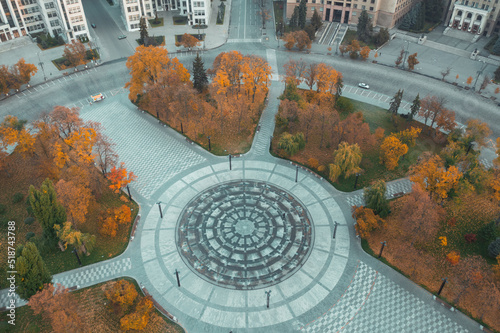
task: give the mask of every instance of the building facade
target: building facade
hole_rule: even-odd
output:
[[[89,38],[88,27],[81,0],[0,0],[0,43],[8,41],[22,36],[31,35],[38,33],[47,33],[54,37],[58,35],[62,37],[67,43],[76,40],[87,41]]]
[[[465,31],[473,34],[489,36],[493,33],[498,33],[500,30],[500,22],[499,17],[500,7],[499,0],[479,0],[475,1],[467,0],[459,0],[450,4],[450,6],[447,18],[448,27],[454,29]]]
[[[365,9],[371,18],[374,25],[389,28],[393,28],[401,19],[419,0],[327,0],[307,0],[307,17],[310,18],[316,9],[324,21],[333,22],[331,21],[352,24],[357,24],[360,13]],[[293,13],[294,9],[300,2],[300,0],[287,0],[287,18],[290,18]]]
[[[179,15],[186,16],[189,25],[208,25],[210,18],[211,0],[121,0],[120,4],[122,9],[122,15],[128,31],[135,31],[139,30],[140,20],[143,17],[150,19],[156,15],[156,11],[165,11],[174,10],[179,11]]]

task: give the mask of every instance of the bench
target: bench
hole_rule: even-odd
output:
[[[405,192],[403,191],[401,192],[395,193],[392,195],[394,198],[403,196],[404,194],[405,196]]]
[[[449,305],[449,304],[438,297],[434,296],[434,299],[440,304],[446,308],[451,311],[453,311],[456,309],[453,306]]]
[[[194,144],[194,142],[187,137],[186,136],[186,141],[191,144]]]
[[[141,217],[141,216],[139,213],[136,217],[135,221],[134,222],[132,230],[131,239],[132,241],[134,238],[135,233],[137,226],[137,225]]]

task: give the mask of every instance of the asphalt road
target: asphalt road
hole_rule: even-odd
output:
[[[229,39],[256,39],[261,38],[262,17],[258,13],[260,10],[260,0],[233,0],[231,4],[231,17],[229,33]]]
[[[447,101],[446,106],[456,112],[458,122],[465,123],[468,118],[475,118],[488,123],[495,137],[500,136],[500,113],[497,106],[489,100],[483,99],[476,94],[453,86],[434,79],[403,71],[339,57],[327,57],[320,55],[283,51],[276,51],[279,74],[283,74],[283,65],[290,59],[304,58],[309,62],[324,62],[330,64],[343,74],[345,83],[349,85],[356,85],[360,82],[365,82],[369,84],[371,90],[391,96],[400,88],[404,89],[404,100],[411,102],[418,92],[421,98],[430,95],[445,96]],[[23,119],[35,120],[42,111],[50,111],[54,105],[69,105],[79,100],[88,98],[90,94],[108,91],[123,87],[129,78],[124,60],[102,65],[84,75],[70,79],[51,86],[44,85],[41,89],[25,96],[14,96],[3,101],[0,116],[2,117],[8,114],[14,114]],[[238,50],[244,54],[254,54],[265,57],[266,49],[264,45],[252,43],[243,43],[239,44],[228,44],[214,50],[205,52],[203,58],[206,68],[210,67],[217,55],[221,52],[226,52],[232,50]],[[193,56],[179,58],[188,68],[192,67]]]
[[[93,37],[98,46],[102,61],[106,61],[119,58],[128,57],[134,53],[134,48],[128,39],[123,39],[119,40],[117,37],[125,34],[116,24],[107,11],[103,6],[109,6],[105,1],[83,0],[83,6],[86,15],[91,36]],[[92,28],[90,24],[95,24],[97,28]]]

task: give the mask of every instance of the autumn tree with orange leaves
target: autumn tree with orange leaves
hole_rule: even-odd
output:
[[[125,88],[130,88],[129,99],[135,102],[139,96],[145,94],[153,87],[162,87],[167,86],[172,79],[176,83],[181,82],[185,83],[189,81],[190,75],[186,68],[179,62],[177,58],[169,59],[168,52],[164,47],[148,46],[138,46],[134,54],[128,58],[126,65],[130,72],[131,77],[130,81],[126,83]]]
[[[411,193],[406,195],[400,199],[391,203],[392,218],[400,224],[400,228],[405,231],[404,234],[409,237],[411,242],[416,241],[427,243],[433,241],[440,226],[439,223],[445,216],[445,212],[443,208],[433,200],[429,196],[419,185],[413,184]]]
[[[63,56],[64,56],[71,67],[76,67],[80,65],[82,65],[86,63],[86,50],[85,46],[82,42],[78,41],[73,41],[69,44],[66,44],[64,49]]]
[[[87,332],[91,330],[86,324],[85,320],[80,315],[80,310],[78,307],[78,303],[74,296],[70,293],[68,289],[58,283],[54,288],[53,284],[47,284],[44,288],[29,299],[28,305],[32,310],[35,315],[43,314],[46,319],[47,317],[50,321],[52,331],[56,333],[79,332]]]
[[[448,197],[449,191],[455,187],[462,176],[462,174],[454,165],[445,170],[444,163],[438,155],[432,155],[428,153],[424,153],[419,159],[416,165],[410,166],[410,180],[418,184],[423,189],[429,193],[433,199],[439,202]]]
[[[124,163],[122,162],[118,168],[114,165],[108,175],[108,179],[109,179],[111,183],[108,187],[118,194],[121,189],[133,181],[137,178],[133,172],[127,172],[126,168]]]
[[[153,303],[150,295],[142,298],[138,303],[135,308],[133,312],[126,315],[120,319],[120,326],[121,330],[125,331],[132,330],[143,330],[147,326],[150,316],[150,314],[153,308]]]
[[[380,157],[381,163],[385,165],[388,170],[394,170],[398,165],[399,159],[408,152],[408,146],[400,141],[397,137],[391,135],[386,137],[380,147],[382,154]]]
[[[194,47],[199,46],[201,41],[192,35],[187,33],[184,33],[184,35],[182,35],[179,45],[176,44],[176,46],[183,46],[184,48],[188,48],[190,50]]]
[[[113,307],[113,311],[118,314],[127,312],[130,307],[134,304],[134,302],[138,296],[138,294],[133,284],[125,280],[118,280],[112,284],[110,288],[105,291],[106,298],[110,301]]]
[[[356,220],[355,228],[357,232],[360,236],[364,238],[369,236],[370,232],[381,227],[385,224],[385,220],[379,216],[375,214],[373,210],[369,208],[353,206],[353,216]]]
[[[16,64],[12,66],[11,72],[15,80],[16,84],[10,87],[14,89],[18,89],[21,85],[26,84],[30,82],[32,76],[33,76],[37,73],[38,69],[35,65],[25,62],[24,58],[21,58]]]

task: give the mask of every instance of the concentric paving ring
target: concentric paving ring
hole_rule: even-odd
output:
[[[314,229],[307,211],[301,203],[286,191],[262,181],[246,180],[226,182],[207,189],[191,200],[181,214],[177,223],[176,236],[177,247],[183,261],[199,276],[207,281],[226,288],[247,290],[261,288],[281,282],[297,271],[306,261],[311,251],[314,240]]]

